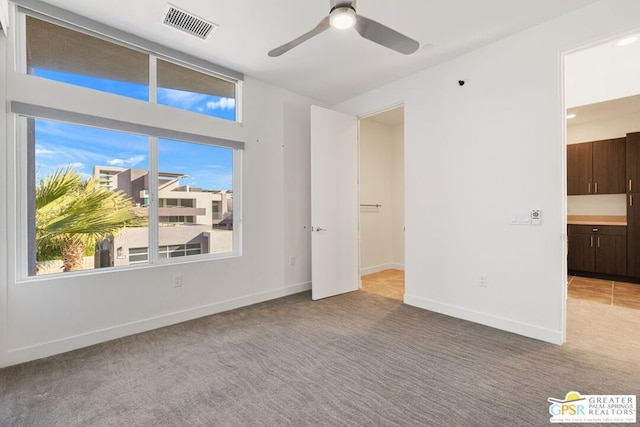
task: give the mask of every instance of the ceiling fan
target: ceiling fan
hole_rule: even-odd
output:
[[[331,9],[328,16],[323,19],[312,29],[306,33],[287,43],[268,52],[269,57],[278,57],[307,40],[323,32],[331,27],[339,29],[344,29],[355,27],[356,31],[364,38],[383,46],[403,54],[407,55],[415,52],[419,46],[418,42],[386,26],[356,13],[356,0],[330,0]]]

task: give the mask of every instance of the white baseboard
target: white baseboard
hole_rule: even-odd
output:
[[[404,270],[404,264],[396,263],[387,263],[379,265],[370,267],[360,268],[360,276],[371,274],[390,269]]]
[[[404,300],[405,304],[469,321],[535,339],[559,345],[564,344],[564,337],[562,331],[551,330],[534,325],[499,317],[485,313],[470,310],[460,307],[410,295],[405,294]]]
[[[306,282],[300,284],[288,286],[268,291],[188,309],[138,321],[68,337],[31,346],[9,349],[6,360],[1,363],[0,368],[58,354],[115,339],[187,321],[278,298],[310,290],[312,282]]]

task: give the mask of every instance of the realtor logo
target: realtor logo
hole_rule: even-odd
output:
[[[549,412],[552,416],[549,422],[556,423],[636,423],[636,395],[582,395],[574,390],[566,394],[565,399],[561,399],[550,397],[547,399],[551,404],[549,408]]]

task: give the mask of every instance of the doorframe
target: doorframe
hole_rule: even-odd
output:
[[[402,142],[403,150],[403,195],[402,199],[403,213],[403,226],[404,228],[406,213],[406,194],[404,191],[406,180],[405,168],[406,138],[406,104],[405,100],[400,100],[380,107],[357,116],[358,128],[358,137],[357,146],[358,154],[357,158],[358,188],[358,206],[361,202],[361,184],[360,180],[361,176],[361,150],[362,148],[361,121],[403,106],[403,119],[402,123],[403,129],[403,138]],[[359,289],[362,289],[362,281],[360,272],[362,271],[361,264],[361,231],[361,216],[359,210],[358,221],[358,255]],[[403,234],[403,267],[404,272],[406,269],[406,239],[403,231]]]
[[[559,52],[560,62],[560,101],[562,123],[561,148],[561,192],[562,196],[561,205],[561,223],[563,227],[562,237],[563,243],[563,252],[562,263],[563,269],[562,305],[561,319],[562,323],[562,343],[566,343],[567,337],[567,313],[568,291],[568,268],[567,259],[568,249],[567,220],[567,166],[566,162],[567,148],[567,125],[566,112],[567,108],[566,101],[566,81],[565,58],[569,55],[600,45],[613,42],[626,36],[638,34],[640,27],[630,31],[624,31],[588,42]]]

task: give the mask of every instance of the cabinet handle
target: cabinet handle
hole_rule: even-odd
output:
[[[600,230],[597,228],[592,228],[593,233],[594,232],[598,232]]]
[[[591,183],[588,183],[588,192],[590,195],[591,191]]]
[[[633,196],[632,193],[629,197],[630,205],[628,206],[633,207]]]
[[[594,185],[595,188],[594,193],[598,193],[598,185],[597,181]]]
[[[597,247],[600,248],[600,237],[597,237]]]
[[[632,179],[629,179],[628,191],[631,192],[632,190]]]
[[[594,237],[592,235],[590,238],[590,247],[593,247],[594,246],[594,242],[593,241]]]

